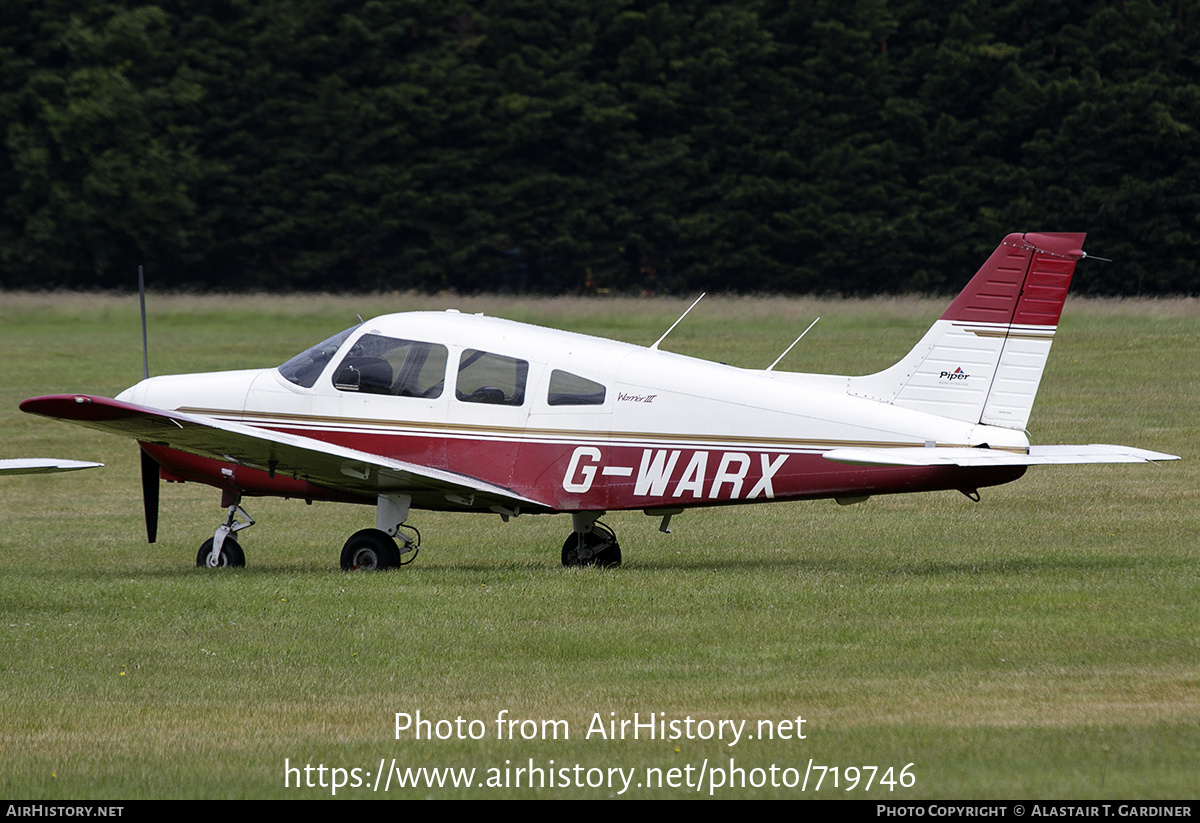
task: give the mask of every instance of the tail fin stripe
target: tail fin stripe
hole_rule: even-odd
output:
[[[980,322],[1011,323],[1029,267],[1032,247],[1022,242],[1020,235],[1009,235],[980,269],[979,276],[973,279],[941,317],[946,320],[962,320]]]
[[[1027,424],[1076,262],[1084,255],[1081,250],[1085,234],[1012,234],[1005,238],[951,305],[908,355],[894,366],[876,374],[847,380],[847,392],[903,407],[968,422],[1021,430]]]

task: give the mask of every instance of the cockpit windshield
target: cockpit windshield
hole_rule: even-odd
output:
[[[279,367],[279,371],[284,378],[297,385],[307,388],[312,388],[318,378],[343,343],[358,327],[357,325],[323,341],[290,359]]]

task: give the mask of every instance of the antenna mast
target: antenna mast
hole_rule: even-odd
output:
[[[767,367],[765,371],[770,372],[795,346],[816,324],[820,319],[819,315],[801,334],[771,365]]]
[[[689,307],[654,344],[649,347],[652,350],[657,350],[660,344],[671,332],[704,297],[706,293],[702,293]]]
[[[147,322],[145,300],[145,291],[143,266],[139,265],[138,270],[138,280],[140,304],[141,323],[143,342],[143,379],[149,379],[148,356],[147,331]]]

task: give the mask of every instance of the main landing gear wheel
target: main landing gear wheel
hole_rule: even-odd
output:
[[[572,532],[564,543],[562,551],[562,564],[567,567],[590,566],[598,566],[602,568],[616,567],[621,565],[621,551],[614,532],[608,527],[596,521],[592,526],[592,530],[588,532]]]
[[[399,549],[394,539],[384,531],[377,529],[363,529],[351,536],[344,545],[341,555],[341,567],[344,571],[359,570],[382,570],[401,566],[401,557]]]
[[[227,536],[223,543],[215,564],[210,564],[210,555],[215,541],[211,538],[205,541],[200,548],[197,555],[196,564],[199,567],[245,567],[244,553],[239,543]]]

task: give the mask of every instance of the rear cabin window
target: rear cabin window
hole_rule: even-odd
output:
[[[445,383],[448,349],[442,345],[387,337],[374,334],[367,334],[359,338],[334,372],[333,385],[340,391],[432,399],[441,396]]]
[[[552,370],[547,400],[549,406],[577,406],[604,405],[606,394],[605,386],[589,379],[561,370]]]
[[[523,405],[529,365],[527,361],[467,348],[463,353],[459,364],[456,388],[456,398],[463,402],[515,406]]]

